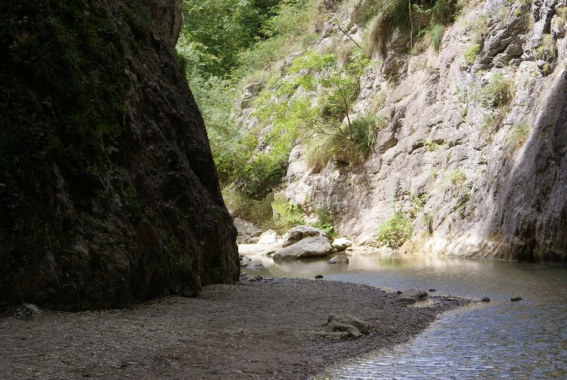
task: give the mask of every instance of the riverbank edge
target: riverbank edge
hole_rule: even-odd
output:
[[[28,321],[9,317],[0,319],[0,365],[6,378],[49,378],[68,379],[80,377],[119,379],[134,377],[145,379],[173,378],[178,379],[258,378],[265,379],[308,379],[335,365],[371,352],[406,342],[424,330],[445,311],[466,305],[470,300],[453,297],[434,296],[434,305],[418,308],[406,306],[396,301],[397,294],[369,286],[335,281],[274,278],[246,280],[233,285],[213,285],[204,287],[197,298],[166,297],[127,309],[71,313],[46,310]],[[352,314],[370,323],[370,333],[357,339],[342,339],[321,334],[329,314]]]

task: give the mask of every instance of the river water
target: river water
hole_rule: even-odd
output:
[[[323,260],[274,264],[270,259],[261,258],[272,276],[313,278],[317,274],[323,275],[324,279],[360,283],[395,290],[414,288],[423,290],[436,289],[435,293],[478,298],[487,296],[493,301],[448,312],[423,333],[408,343],[370,354],[329,370],[315,379],[556,379],[567,379],[567,267],[561,266],[476,259],[443,258],[430,256],[390,257],[357,255],[350,257],[350,265],[329,265]],[[510,302],[512,297],[521,297],[522,301]]]

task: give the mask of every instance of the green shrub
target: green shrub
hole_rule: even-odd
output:
[[[271,205],[273,210],[273,219],[272,228],[278,232],[282,233],[296,226],[304,224],[304,218],[305,214],[300,206],[289,203],[284,193],[276,193],[273,201]]]
[[[441,44],[444,30],[444,26],[440,24],[434,24],[431,28],[429,33],[430,37],[431,44],[433,47],[435,51],[439,51]]]
[[[371,151],[376,141],[377,131],[379,128],[386,124],[386,120],[378,117],[367,115],[359,117],[352,121],[350,127],[351,137],[350,141],[351,145],[350,150],[351,150],[350,155],[352,158],[351,162],[356,165],[360,163],[366,159]]]
[[[541,40],[539,45],[536,50],[538,60],[539,59],[544,59],[555,58],[557,55],[557,48],[553,36],[550,34],[544,34]]]
[[[206,79],[196,74],[189,77],[189,83],[206,125],[210,144],[222,188],[233,182],[239,171],[249,158],[257,142],[251,131],[245,131],[237,127],[231,113],[235,94],[234,83],[230,80],[212,76]]]
[[[339,162],[353,166],[359,165],[368,157],[374,145],[378,129],[385,124],[385,119],[368,115],[357,117],[349,125],[343,125],[340,129],[329,134],[316,135],[312,138],[307,140],[305,155],[307,165],[316,173],[322,170],[332,158],[337,158]]]
[[[411,205],[411,209],[408,213],[408,216],[414,218],[421,212],[422,212],[425,206],[428,197],[427,193],[422,193],[420,194],[411,194],[410,199]]]
[[[223,197],[228,208],[234,216],[239,217],[263,228],[271,228],[273,215],[272,204],[274,197],[273,193],[268,194],[266,197],[260,200],[255,200],[245,196],[233,188],[225,188],[223,191]]]
[[[430,26],[436,29],[436,38],[439,42],[442,30],[437,25],[441,26],[446,25],[452,22],[458,10],[457,1],[453,0],[429,0],[417,1],[411,4],[406,0],[389,0],[381,3],[380,7],[376,9],[376,16],[371,22],[369,38],[370,38],[369,48],[371,53],[378,51],[384,56],[386,55],[386,42],[387,38],[395,29],[399,29],[402,33],[411,33],[413,38],[424,33],[420,32]]]
[[[268,194],[278,185],[279,185],[287,170],[287,161],[289,150],[279,154],[270,151],[270,152],[259,153],[253,156],[244,166],[239,173],[234,183],[242,194],[250,198],[257,200],[261,200]]]
[[[326,232],[329,236],[334,237],[338,236],[334,228],[334,223],[332,217],[328,211],[321,209],[316,209],[315,212],[317,214],[318,220],[313,225],[313,227],[317,228]]]
[[[245,130],[238,126],[232,116],[237,84],[241,78],[289,54],[289,49],[312,34],[310,28],[317,15],[316,0],[261,0],[251,1],[229,0],[184,0],[184,25],[177,47],[179,61],[184,63],[185,71],[206,125],[222,188],[237,180],[246,195],[259,200],[274,187],[285,173],[286,161],[292,142],[296,137],[296,127],[289,123],[275,126],[264,142],[257,139],[258,130]],[[260,152],[258,157],[253,157],[259,150],[258,143],[269,144],[274,158]],[[305,102],[297,107],[293,118],[298,119],[304,116],[301,111],[306,109]]]
[[[184,55],[189,57],[191,75],[197,74],[205,77],[212,76],[225,77],[230,74],[231,70],[240,64],[240,52],[250,47],[257,38],[265,38],[264,25],[277,14],[273,7],[277,4],[278,0],[247,1],[234,0],[183,0],[183,27],[177,48],[184,51]],[[147,17],[151,21],[151,13]]]
[[[360,3],[355,8],[352,14],[352,19],[354,23],[361,25],[368,23],[376,14],[379,7],[385,0],[367,0]]]
[[[476,60],[477,56],[480,51],[480,45],[478,44],[474,44],[469,48],[465,50],[464,54],[465,62],[469,65],[473,65]]]
[[[250,49],[242,51],[240,55],[239,66],[234,72],[237,77],[243,77],[250,72],[256,71],[287,56],[293,48],[301,47],[305,43],[311,42],[315,36],[314,32],[310,27],[324,16],[317,7],[317,0],[282,0],[276,7],[272,8],[275,14],[263,23],[261,30],[263,34],[266,38],[259,39]]]
[[[309,51],[295,59],[287,69],[285,78],[274,77],[270,80],[256,100],[256,114],[264,125],[272,125],[271,130],[262,140],[263,144],[271,146],[270,155],[274,155],[274,150],[281,153],[282,157],[289,153],[296,140],[306,141],[306,154],[309,165],[315,170],[321,170],[332,157],[340,150],[353,154],[357,163],[366,157],[373,143],[377,126],[381,119],[365,116],[351,120],[350,106],[357,98],[360,86],[359,79],[371,61],[359,50],[354,50],[342,66],[335,54],[319,54]],[[341,122],[344,118],[348,119],[346,125]],[[310,141],[314,135],[317,141]]]
[[[517,125],[514,128],[511,132],[511,134],[509,137],[509,141],[515,146],[519,148],[523,145],[529,136],[531,130],[531,126],[526,122],[522,122]]]
[[[482,103],[486,106],[501,107],[509,104],[513,98],[515,93],[515,86],[513,81],[504,77],[501,73],[496,73],[491,78],[488,84],[482,89],[481,99]]]
[[[427,140],[423,143],[427,150],[431,152],[435,151],[440,148],[444,146],[444,144],[441,144],[436,141],[432,140]]]
[[[446,176],[452,185],[457,186],[455,185],[460,185],[466,181],[466,175],[460,170],[452,170],[447,173]]]
[[[413,232],[412,219],[401,211],[394,211],[394,214],[386,221],[378,226],[378,233],[377,240],[381,245],[396,249],[402,246],[406,241],[410,239]]]
[[[314,173],[318,173],[323,170],[323,169],[331,159],[335,156],[338,144],[335,142],[336,136],[332,135],[314,135],[313,137],[307,140],[304,153],[305,161],[308,167],[311,168]]]
[[[447,25],[454,21],[454,19],[458,12],[459,8],[458,1],[452,0],[434,0],[435,3],[433,7],[429,8],[426,4],[422,5],[422,12],[431,14],[431,22],[434,24]],[[430,0],[426,1],[422,1],[422,3],[426,3],[432,1]]]
[[[465,206],[470,201],[471,197],[471,196],[470,192],[466,191],[465,192],[459,193],[455,202],[454,209],[462,214]]]

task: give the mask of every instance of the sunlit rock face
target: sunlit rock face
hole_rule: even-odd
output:
[[[235,229],[222,199],[203,121],[178,64],[174,48],[181,25],[181,1],[152,0],[143,2],[90,0],[55,2],[45,0],[27,4],[17,1],[2,2],[0,10],[5,21],[0,32],[0,164],[0,306],[26,302],[66,309],[122,307],[133,302],[168,294],[195,295],[203,284],[236,281],[239,272]]]
[[[561,262],[567,260],[567,97],[565,0],[523,1],[486,0],[469,4],[457,16],[455,22],[445,27],[438,52],[431,46],[416,46],[413,54],[408,54],[408,40],[402,40],[398,29],[383,37],[386,47],[384,55],[375,54],[376,64],[359,80],[363,85],[352,109],[351,119],[370,113],[383,117],[387,122],[378,130],[372,152],[361,166],[331,160],[323,170],[312,170],[307,165],[305,145],[297,145],[290,154],[285,193],[291,203],[305,205],[304,209],[324,209],[331,213],[336,229],[359,244],[376,245],[378,227],[389,219],[396,209],[410,216],[413,222],[413,236],[400,250],[408,252],[433,253]],[[362,44],[366,41],[363,27],[355,25],[347,12],[341,12],[323,29],[331,31],[311,48],[316,52],[347,40],[343,32],[332,32],[335,23],[352,32],[349,37]],[[503,85],[509,86],[509,92],[503,91]]]

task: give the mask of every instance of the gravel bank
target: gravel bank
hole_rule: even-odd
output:
[[[71,313],[46,311],[30,320],[22,320],[11,317],[0,318],[0,379],[69,379],[86,378],[119,379],[131,378],[144,379],[306,379],[329,365],[358,355],[406,341],[427,327],[442,311],[465,304],[467,300],[432,297],[437,301],[434,306],[419,308],[407,307],[395,301],[397,294],[366,286],[339,282],[289,279],[275,279],[229,285],[206,286],[197,298],[168,297],[128,309]],[[321,335],[328,316],[333,313],[356,315],[370,324],[370,334],[357,339],[340,339]]]

